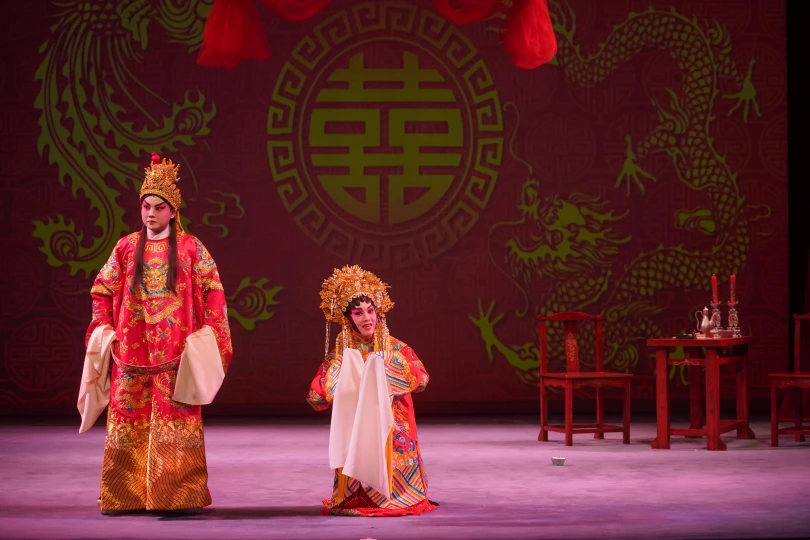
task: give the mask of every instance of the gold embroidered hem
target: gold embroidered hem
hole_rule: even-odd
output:
[[[208,478],[202,424],[200,418],[175,418],[153,415],[151,422],[144,417],[139,417],[133,422],[116,414],[114,409],[110,407],[102,472],[100,509],[105,511],[158,510],[176,510],[190,508],[200,508],[210,505],[212,501],[207,485]]]

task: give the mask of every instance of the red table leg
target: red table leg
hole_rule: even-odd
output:
[[[770,404],[771,412],[771,446],[778,447],[778,433],[779,425],[777,405],[777,395],[776,382],[771,379],[771,393]]]
[[[668,395],[668,376],[667,363],[669,351],[667,347],[658,347],[656,350],[656,401],[657,423],[657,436],[650,446],[654,449],[670,449],[670,415]]]
[[[720,385],[718,352],[715,348],[706,347],[706,400],[707,450],[726,450],[726,444],[721,440],[719,431],[720,427]]]
[[[566,380],[565,391],[565,446],[572,446],[573,407],[573,385],[570,380]]]
[[[631,388],[630,381],[626,380],[624,387],[623,412],[623,444],[630,444],[630,434],[631,412],[630,403],[631,405],[631,395],[630,397]]]
[[[700,365],[688,365],[688,383],[690,387],[690,429],[703,429],[703,409],[701,397],[702,379]],[[685,352],[687,359],[690,359],[691,352],[688,348]],[[701,438],[701,436],[692,436],[689,438]]]
[[[736,383],[737,397],[737,420],[742,420],[745,424],[737,430],[737,439],[755,439],[755,435],[749,425],[749,419],[747,393],[747,352],[738,364],[737,369]]]

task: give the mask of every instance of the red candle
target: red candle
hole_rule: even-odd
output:
[[[716,275],[712,275],[712,295],[714,305],[719,303],[718,289],[717,286],[717,279]]]
[[[730,303],[732,304],[736,303],[735,289],[736,287],[736,277],[733,273],[730,277]]]

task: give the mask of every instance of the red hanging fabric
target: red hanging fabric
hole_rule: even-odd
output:
[[[494,12],[500,0],[433,0],[433,6],[436,11],[445,18],[457,25],[463,25],[483,21],[490,17]]]
[[[270,50],[266,33],[261,23],[254,0],[215,0],[203,31],[203,44],[197,58],[197,63],[202,66],[231,69],[244,60],[264,60],[270,58]]]
[[[508,13],[502,38],[504,47],[516,66],[523,69],[533,69],[551,60],[557,52],[557,44],[549,14],[547,0],[515,0]]]
[[[329,5],[332,0],[259,0],[263,5],[287,21],[298,22],[311,18],[319,13]]]
[[[271,56],[267,36],[262,26],[256,5],[257,1],[284,19],[295,23],[312,18],[328,6],[331,0],[214,0],[212,8],[204,29],[203,44],[197,59],[199,65],[231,69],[241,62],[247,60],[265,60]],[[516,66],[525,69],[533,69],[551,60],[557,52],[557,44],[549,14],[547,0],[514,0],[503,24],[502,40],[505,49]],[[500,6],[502,0],[432,0],[434,9],[453,24],[463,25],[488,20]]]

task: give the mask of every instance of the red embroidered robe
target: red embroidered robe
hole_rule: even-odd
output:
[[[86,339],[99,325],[110,325],[116,333],[111,370],[111,389],[101,481],[101,510],[171,510],[203,507],[211,504],[205,455],[201,408],[172,401],[178,365],[186,337],[206,324],[213,329],[225,372],[233,356],[225,295],[214,260],[200,241],[191,235],[179,231],[177,238],[177,272],[175,293],[167,289],[169,240],[146,241],[144,256],[143,284],[133,284],[135,250],[141,233],[134,233],[120,240],[92,286],[93,315]]]

